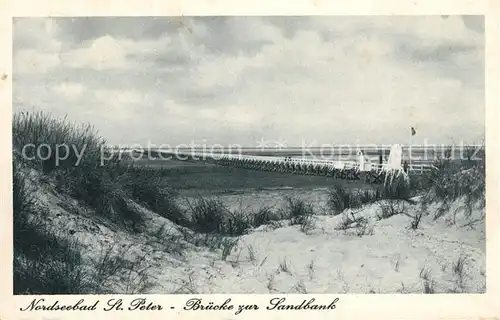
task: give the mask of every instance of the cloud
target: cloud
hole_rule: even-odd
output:
[[[81,97],[83,93],[85,88],[82,84],[76,83],[68,83],[66,82],[53,86],[52,89],[56,94],[60,95],[69,100],[76,100],[77,98]]]
[[[133,91],[113,90],[101,89],[94,92],[97,99],[104,103],[108,105],[112,105],[119,106],[125,104],[136,104],[140,103],[144,101],[144,97],[137,93]]]
[[[13,66],[16,73],[46,73],[47,71],[60,65],[60,60],[57,54],[62,49],[62,43],[56,38],[60,31],[56,22],[52,19],[33,18],[33,19],[18,18],[13,20],[14,28],[13,34],[14,42],[14,53]]]
[[[60,50],[62,46],[62,42],[58,38],[61,34],[62,31],[59,27],[58,23],[54,19],[48,18],[13,18],[13,26],[14,50],[28,47],[35,48],[39,51],[44,52],[56,52]]]
[[[484,18],[475,16],[424,16],[326,17],[244,17],[126,18],[21,19],[15,22],[14,35],[15,109],[34,106],[60,113],[67,113],[70,118],[94,123],[111,142],[128,143],[151,140],[176,144],[198,139],[207,139],[214,143],[236,143],[252,145],[262,138],[287,140],[289,144],[300,145],[302,140],[330,143],[351,143],[358,139],[366,143],[406,142],[408,126],[419,126],[419,135],[414,140],[427,138],[440,143],[463,139],[475,139],[484,133]]]
[[[31,49],[26,49],[28,50],[23,50],[17,53],[14,60],[14,70],[16,70],[16,73],[45,73],[51,69],[56,67],[60,65],[60,61],[59,57],[55,54],[51,53],[41,53],[35,50]]]
[[[126,53],[129,48],[134,46],[133,42],[125,40],[120,41],[110,36],[106,35],[92,41],[88,46],[70,51],[62,55],[64,63],[64,65],[73,68],[87,68],[94,69],[99,71],[109,69],[124,68],[126,65]]]

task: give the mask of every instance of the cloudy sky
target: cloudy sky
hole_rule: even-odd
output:
[[[14,24],[14,110],[46,110],[78,122],[92,122],[112,144],[153,143],[174,145],[195,142],[255,146],[258,140],[285,141],[288,146],[299,146],[305,141],[309,144],[386,143],[407,143],[410,125],[417,128],[414,142],[445,143],[462,140],[475,141],[484,136],[484,23],[482,17],[473,16],[369,17],[269,17],[95,18],[15,19]]]

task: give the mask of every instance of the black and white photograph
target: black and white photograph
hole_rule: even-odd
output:
[[[13,295],[122,294],[455,294],[486,293],[486,268],[485,17],[480,15],[281,15],[187,16],[143,16],[15,17],[12,21],[12,135]]]

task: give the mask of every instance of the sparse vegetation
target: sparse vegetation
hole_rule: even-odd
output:
[[[189,204],[191,213],[191,220],[193,229],[200,232],[207,233],[218,233],[220,234],[232,232],[234,230],[228,230],[229,228],[228,217],[229,211],[221,201],[217,199],[206,199],[199,197],[194,204]]]
[[[275,278],[274,274],[270,274],[272,275],[269,275],[268,279],[267,288],[268,289],[270,293],[275,291],[274,284],[274,278]]]
[[[248,214],[244,212],[233,212],[219,199],[212,199],[199,197],[194,204],[189,204],[191,215],[190,227],[196,231],[206,233],[215,233],[233,236],[245,234],[252,226],[252,221]]]
[[[251,245],[247,245],[248,255],[249,261],[253,263],[257,262],[256,261],[256,253],[254,247]]]
[[[470,153],[470,148],[464,148],[469,157],[461,161],[453,160],[446,156],[437,160],[434,165],[435,169],[423,176],[421,184],[426,186],[428,191],[426,192],[424,202],[438,202],[442,204],[434,216],[434,219],[438,219],[445,213],[449,211],[451,202],[459,199],[463,199],[463,205],[455,210],[455,216],[459,209],[462,209],[467,217],[471,217],[474,210],[484,210],[485,206],[485,172],[484,147],[479,149],[476,154],[476,160]],[[479,218],[482,222],[484,216]]]
[[[289,264],[286,258],[286,256],[279,264],[278,268],[278,272],[283,272],[287,273],[291,275],[292,274],[291,271]]]
[[[381,197],[381,193],[378,189],[376,190],[368,190],[360,191],[349,189],[350,190],[337,186],[330,190],[329,200],[328,202],[329,206],[335,214],[339,214],[345,210],[349,208],[357,208],[365,204],[370,203],[375,201]]]
[[[423,285],[424,289],[423,288],[424,293],[429,294],[434,294],[435,292],[435,284],[433,278],[432,280],[431,270],[425,267],[421,269],[419,276],[423,281]]]
[[[335,228],[337,230],[343,230],[347,234],[349,231],[349,229],[354,229],[354,232],[350,233],[360,237],[367,235],[374,235],[374,226],[370,225],[368,219],[360,216],[357,218],[354,212],[344,213],[340,222]]]
[[[302,294],[306,294],[308,293],[304,283],[301,279],[299,282],[298,282],[292,287],[291,292],[294,292]]]
[[[404,213],[406,209],[405,202],[400,200],[392,199],[386,199],[378,202],[378,204],[380,208],[381,213],[377,215],[377,220],[387,219],[393,216],[398,215]]]
[[[124,187],[132,199],[139,203],[144,205],[151,210],[177,224],[184,226],[189,226],[189,221],[185,214],[178,206],[175,201],[176,192],[168,185],[167,180],[162,177],[162,170],[150,168],[139,168],[131,167],[128,172],[128,178],[124,183]]]
[[[340,214],[345,210],[350,208],[355,209],[367,204],[373,203],[382,200],[400,200],[409,201],[411,193],[410,185],[401,176],[395,178],[392,183],[387,183],[378,188],[362,190],[351,189],[347,189],[337,186],[330,190],[328,204],[331,210],[336,214]]]
[[[359,237],[361,237],[365,235],[373,235],[374,233],[374,227],[369,225],[368,221],[365,219],[366,220],[361,220],[357,225],[355,234]]]
[[[173,226],[167,228],[165,223],[159,229],[155,234],[156,241],[161,244],[163,249],[168,252],[174,254],[181,256],[183,255],[183,253],[187,246],[187,242],[183,239],[183,235],[179,230],[175,230]]]
[[[279,214],[279,211],[274,211],[269,207],[261,207],[261,208],[251,215],[253,222],[252,220],[252,225],[255,227],[268,224],[274,222],[279,221],[285,218]]]
[[[420,213],[415,214],[412,219],[411,222],[410,227],[413,231],[414,230],[418,229],[423,214],[421,213],[423,212],[418,212]]]
[[[286,198],[285,206],[277,211],[273,211],[268,207],[261,208],[254,212],[242,210],[238,211],[232,211],[219,199],[198,197],[194,202],[188,204],[191,215],[191,219],[189,225],[195,231],[206,233],[215,233],[235,236],[247,233],[249,229],[258,227],[265,224],[274,225],[277,227],[281,226],[280,220],[286,219],[290,219],[292,225],[299,224],[304,232],[309,231],[314,222],[314,212],[311,204],[308,204],[301,200]]]
[[[310,216],[305,216],[300,225],[300,229],[303,233],[307,234],[312,230],[315,228],[315,218],[313,215],[308,215]]]
[[[221,257],[224,262],[233,250],[234,247],[238,244],[239,240],[239,238],[233,238],[235,239],[229,238],[224,238],[222,241],[222,255]]]
[[[363,224],[363,225],[368,223],[367,219],[365,217],[357,216],[354,212],[350,212],[348,213],[344,213],[340,222],[335,228],[337,230],[347,230],[351,228],[356,228],[358,225]]]
[[[394,271],[399,272],[399,269],[400,261],[401,260],[397,259],[394,265]]]
[[[452,267],[453,274],[455,278],[455,287],[452,291],[459,292],[466,292],[466,283],[467,271],[466,267],[467,263],[467,259],[465,256],[461,256],[457,258],[457,260],[453,262]]]
[[[196,286],[194,280],[194,276],[195,272],[190,272],[187,280],[182,280],[181,283],[180,287],[172,292],[174,294],[197,294]]]
[[[126,263],[123,256],[129,248],[126,248],[117,254],[114,254],[114,250],[116,250],[116,243],[113,243],[103,248],[101,248],[101,252],[98,260],[93,261],[95,269],[95,279],[100,283],[106,283],[111,277],[116,276]]]
[[[314,212],[312,204],[299,199],[294,199],[290,197],[285,197],[285,203],[282,216],[289,218],[292,225],[301,225],[305,224],[310,223],[309,221],[314,214]]]
[[[403,175],[399,175],[394,178],[390,183],[388,182],[383,185],[381,189],[381,194],[380,199],[389,199],[409,201],[410,198],[416,194],[416,190],[412,189],[411,183],[405,179]]]
[[[407,293],[407,289],[406,289],[404,284],[401,280],[401,288],[397,291],[402,294],[403,294]]]
[[[310,277],[308,278],[312,280],[314,276],[315,271],[315,267],[314,260],[311,260],[311,261],[307,266],[309,276]]]

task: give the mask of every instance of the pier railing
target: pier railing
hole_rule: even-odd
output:
[[[217,154],[187,153],[179,156],[189,158],[192,160],[198,160],[209,159],[214,161],[245,162],[250,162],[275,165],[293,165],[319,167],[330,169],[344,170],[371,171],[375,171],[379,172],[387,169],[389,165],[386,163],[374,163],[367,160],[362,167],[359,162],[354,160],[341,160],[319,159],[309,159],[285,157],[261,156],[234,154]],[[433,169],[433,165],[429,163],[420,163],[416,164],[412,164],[407,166],[408,171],[422,174]],[[403,168],[403,162],[400,167]]]

